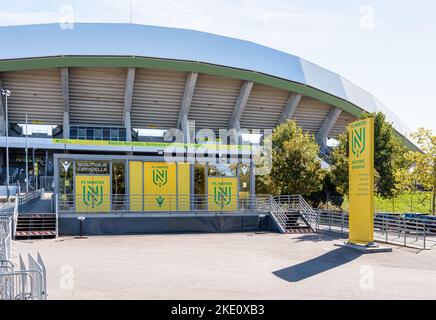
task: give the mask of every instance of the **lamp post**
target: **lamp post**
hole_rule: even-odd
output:
[[[8,98],[11,94],[10,90],[5,89],[1,88],[1,94],[5,96],[5,112],[6,132],[6,172],[7,198],[7,202],[11,201],[10,200],[10,195],[9,184],[10,180],[9,173],[9,151],[8,138],[9,132],[8,111]]]
[[[29,184],[28,167],[28,116],[26,113],[26,145],[25,154],[26,160],[25,158],[26,164],[25,163],[26,176],[26,194],[30,193],[29,192]]]

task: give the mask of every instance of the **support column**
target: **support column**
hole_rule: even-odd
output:
[[[326,140],[336,123],[342,112],[342,109],[340,109],[336,107],[332,107],[323,122],[321,126],[316,135],[316,139],[317,143],[321,146],[321,151],[324,152],[327,150]]]
[[[60,69],[61,75],[62,90],[63,108],[63,138],[65,139],[69,139],[70,135],[70,131],[69,110],[69,103],[70,105],[69,98],[69,69],[67,68],[62,68]]]
[[[251,159],[250,166],[250,194],[251,204],[250,204],[252,209],[255,209],[256,198],[255,185],[255,162],[252,160]]]
[[[5,107],[5,102],[3,97],[5,97],[1,94],[1,90],[3,89],[2,85],[2,81],[1,74],[0,75],[0,136],[5,136],[6,134],[6,126]]]
[[[300,102],[303,96],[304,95],[293,93],[292,93],[288,99],[288,100],[284,108],[281,116],[279,120],[279,124],[281,124],[285,122],[292,117]]]
[[[125,90],[124,103],[123,122],[123,126],[125,126],[126,130],[126,138],[127,142],[132,140],[131,127],[131,110],[133,94],[135,77],[136,69],[134,68],[128,68],[127,71]]]

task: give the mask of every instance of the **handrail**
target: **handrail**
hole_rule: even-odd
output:
[[[316,232],[318,228],[318,219],[317,215],[310,206],[301,195],[281,195],[273,198],[281,205],[284,206],[289,210],[297,210],[303,220],[312,231]]]

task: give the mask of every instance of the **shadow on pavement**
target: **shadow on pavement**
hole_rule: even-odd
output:
[[[345,248],[337,248],[318,257],[290,267],[273,272],[273,274],[282,279],[289,282],[297,282],[335,268],[350,262],[356,259],[363,254],[353,249]]]
[[[315,242],[325,241],[329,241],[341,239],[347,239],[348,236],[346,234],[334,233],[318,233],[314,234],[306,234],[302,235],[294,240],[298,242],[310,241]]]

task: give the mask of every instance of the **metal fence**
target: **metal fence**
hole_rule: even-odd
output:
[[[19,255],[20,265],[19,270],[15,270],[15,266],[11,261],[11,246],[14,229],[14,219],[17,214],[19,201],[17,197],[14,202],[6,204],[0,211],[0,300],[39,300],[47,298],[46,273],[45,265],[42,258],[38,252],[36,260],[32,255],[28,255],[28,265],[26,265],[23,258]]]
[[[9,215],[0,215],[0,260],[9,260],[11,256],[11,251],[12,229],[12,216],[8,214]]]
[[[436,229],[431,228],[428,224],[416,220],[408,219],[398,215],[388,214],[375,214],[374,219],[374,237],[376,241],[422,249],[426,249],[430,248],[436,244]],[[349,217],[348,212],[337,211],[318,209],[314,209],[319,218],[319,230],[348,234],[349,230]]]
[[[38,252],[36,260],[32,255],[28,254],[28,265],[26,265],[21,255],[19,256],[20,264],[20,270],[15,270],[15,265],[8,260],[0,260],[0,300],[43,300],[47,299],[47,291],[46,270],[44,262],[39,253]]]

